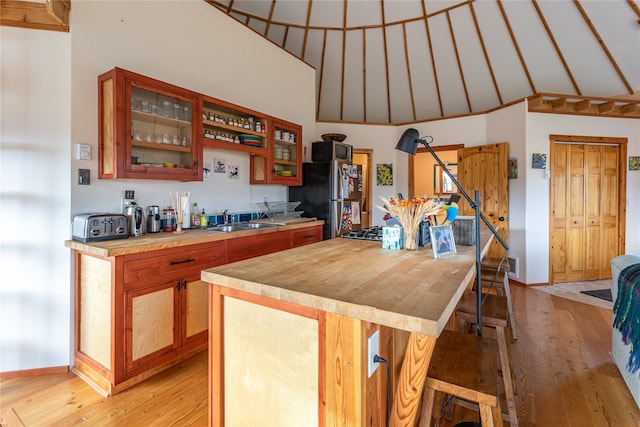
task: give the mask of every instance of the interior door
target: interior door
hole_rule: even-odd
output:
[[[480,190],[480,208],[487,219],[498,232],[504,241],[508,243],[508,142],[458,149],[458,181],[472,199],[475,199],[475,190]],[[494,239],[487,255],[491,257],[502,257],[506,252],[498,240]],[[475,215],[474,211],[466,200],[462,197],[459,203],[459,215]]]
[[[620,189],[624,187],[619,171],[624,161],[621,153],[622,147],[614,143],[610,144],[601,143],[602,139],[593,144],[588,143],[592,138],[553,136],[551,147],[550,227],[550,283],[607,279],[611,277],[610,259],[623,252],[624,196]]]

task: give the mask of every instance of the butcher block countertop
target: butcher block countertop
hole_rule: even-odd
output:
[[[111,257],[163,249],[173,248],[191,245],[254,235],[286,231],[314,226],[323,225],[324,221],[310,218],[304,222],[295,222],[274,227],[236,231],[228,233],[212,231],[201,229],[186,229],[181,235],[167,232],[148,233],[140,237],[131,237],[127,239],[120,239],[85,243],[73,240],[66,240],[64,246],[98,256]]]
[[[475,276],[475,246],[457,246],[457,254],[435,259],[430,245],[417,251],[382,249],[380,242],[337,238],[204,270],[201,275],[202,280],[217,285],[350,317],[398,329],[436,337],[440,335],[451,315],[462,294]],[[481,234],[482,257],[486,252],[493,237],[489,230],[483,227]]]

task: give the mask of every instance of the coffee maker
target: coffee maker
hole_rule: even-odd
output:
[[[147,232],[154,233],[162,231],[161,224],[161,220],[160,209],[158,205],[153,205],[148,207],[149,211],[147,217]]]
[[[124,212],[128,218],[129,224],[129,236],[136,237],[144,235],[144,213],[142,208],[135,203],[137,202],[131,201]]]

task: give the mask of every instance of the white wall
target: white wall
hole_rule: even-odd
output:
[[[362,125],[338,123],[316,123],[314,141],[321,141],[321,135],[327,133],[341,133],[347,135],[345,142],[352,145],[356,148],[368,148],[373,149],[372,167],[370,179],[372,196],[370,217],[372,225],[385,225],[383,218],[385,213],[377,207],[382,205],[381,197],[388,199],[397,195],[400,190],[406,192],[408,181],[408,176],[406,172],[406,155],[394,149],[398,139],[398,130],[396,126],[373,125]],[[393,185],[387,186],[376,185],[376,165],[382,163],[393,165]],[[310,156],[305,161],[311,161]],[[310,153],[309,147],[306,153]]]
[[[304,141],[309,141],[315,125],[315,70],[215,8],[200,0],[152,2],[92,1],[74,3],[72,15],[72,143],[91,144],[94,157],[91,161],[72,161],[73,175],[77,168],[91,168],[92,180],[91,186],[78,186],[73,179],[71,212],[119,211],[120,198],[125,189],[133,189],[140,205],[168,205],[170,191],[190,191],[193,199],[210,214],[226,209],[233,213],[255,210],[255,203],[265,200],[287,200],[286,186],[249,186],[249,156],[245,153],[205,149],[204,164],[213,164],[213,158],[221,158],[240,167],[240,178],[235,181],[220,173],[202,182],[189,183],[133,180],[97,180],[97,76],[116,66],[302,125]]]
[[[0,65],[0,225],[0,372],[33,368],[68,366],[71,346],[70,255],[63,242],[69,237],[70,197],[69,169],[70,111],[70,34],[64,33],[4,27],[0,28],[2,43]]]

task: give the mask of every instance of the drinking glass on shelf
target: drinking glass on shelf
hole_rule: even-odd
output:
[[[152,108],[150,102],[147,100],[143,100],[142,103],[142,111],[146,113],[150,113],[152,112]]]
[[[163,101],[162,104],[162,115],[166,117],[171,117],[172,111],[172,106],[171,102],[167,101]]]
[[[181,108],[179,104],[178,103],[174,103],[173,105],[173,109],[172,118],[176,119],[180,119],[181,117]]]

